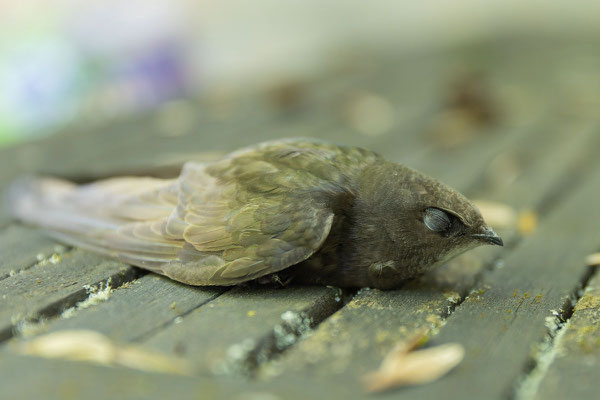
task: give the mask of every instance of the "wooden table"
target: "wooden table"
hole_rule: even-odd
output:
[[[435,399],[591,399],[600,391],[600,275],[584,262],[587,255],[600,250],[600,54],[594,41],[557,39],[501,40],[399,56],[364,53],[346,58],[314,80],[282,82],[277,88],[232,97],[214,96],[169,104],[160,110],[131,119],[94,118],[65,129],[64,133],[0,151],[0,184],[4,191],[12,178],[34,171],[84,179],[206,156],[199,152],[230,150],[262,140],[293,136],[309,136],[370,148],[436,177],[474,198],[503,203],[522,215],[520,228],[511,224],[501,230],[506,246],[478,249],[395,291],[344,290],[328,287],[259,287],[209,288],[190,287],[90,253],[53,242],[40,231],[0,217],[0,399],[27,398],[157,398],[276,399],[324,398],[347,399],[370,397],[359,384],[361,375],[375,369],[393,345],[423,330],[431,337],[427,347],[456,341],[467,349],[462,364],[434,383],[388,391],[377,398]],[[98,331],[120,345],[134,344],[145,351],[173,355],[192,364],[192,376],[21,355],[17,350],[24,340],[65,329]],[[461,110],[444,104],[448,85],[459,74],[489,85],[482,96],[492,102],[495,119],[481,122],[474,115],[478,104]]]

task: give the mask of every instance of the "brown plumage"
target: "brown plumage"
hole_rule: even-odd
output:
[[[67,243],[107,255],[191,285],[233,285],[256,279],[262,281],[271,279],[342,286],[390,288],[463,251],[485,243],[502,244],[501,239],[486,226],[478,210],[461,194],[437,181],[405,166],[390,162],[373,152],[359,148],[340,146],[304,139],[271,141],[235,152],[219,161],[206,164],[190,162],[185,164],[178,178],[169,180],[132,177],[118,177],[80,186],[52,178],[28,179],[13,184],[9,199],[9,208],[13,216],[25,222],[46,228],[53,236]]]

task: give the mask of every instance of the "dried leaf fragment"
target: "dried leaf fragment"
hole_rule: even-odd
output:
[[[600,266],[600,253],[595,253],[588,255],[586,258],[586,265],[591,266]]]
[[[148,351],[135,346],[114,344],[108,337],[98,332],[89,330],[63,330],[38,337],[32,340],[21,343],[17,346],[17,351],[22,354],[47,358],[53,358],[76,361],[85,361],[108,366],[113,366],[117,365],[145,371],[191,375],[192,371],[191,365],[185,360]]]
[[[367,392],[378,392],[405,385],[425,384],[437,380],[461,362],[464,357],[465,351],[462,345],[455,343],[452,343],[416,351],[405,351],[410,347],[403,343],[395,347],[384,359],[379,369],[364,376],[362,381]]]
[[[501,228],[510,228],[515,226],[517,219],[517,214],[515,210],[507,204],[484,200],[475,200],[474,203],[480,211],[484,219],[491,227],[500,229]]]

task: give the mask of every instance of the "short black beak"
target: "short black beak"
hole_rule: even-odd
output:
[[[486,227],[483,228],[483,233],[479,234],[473,234],[472,237],[477,238],[490,244],[496,245],[503,246],[503,241],[500,236],[496,233],[490,228]]]

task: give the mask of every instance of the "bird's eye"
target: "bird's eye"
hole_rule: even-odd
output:
[[[424,214],[423,221],[426,227],[431,230],[435,232],[443,232],[450,228],[451,224],[451,220],[448,214],[440,209],[434,208],[427,208]]]

